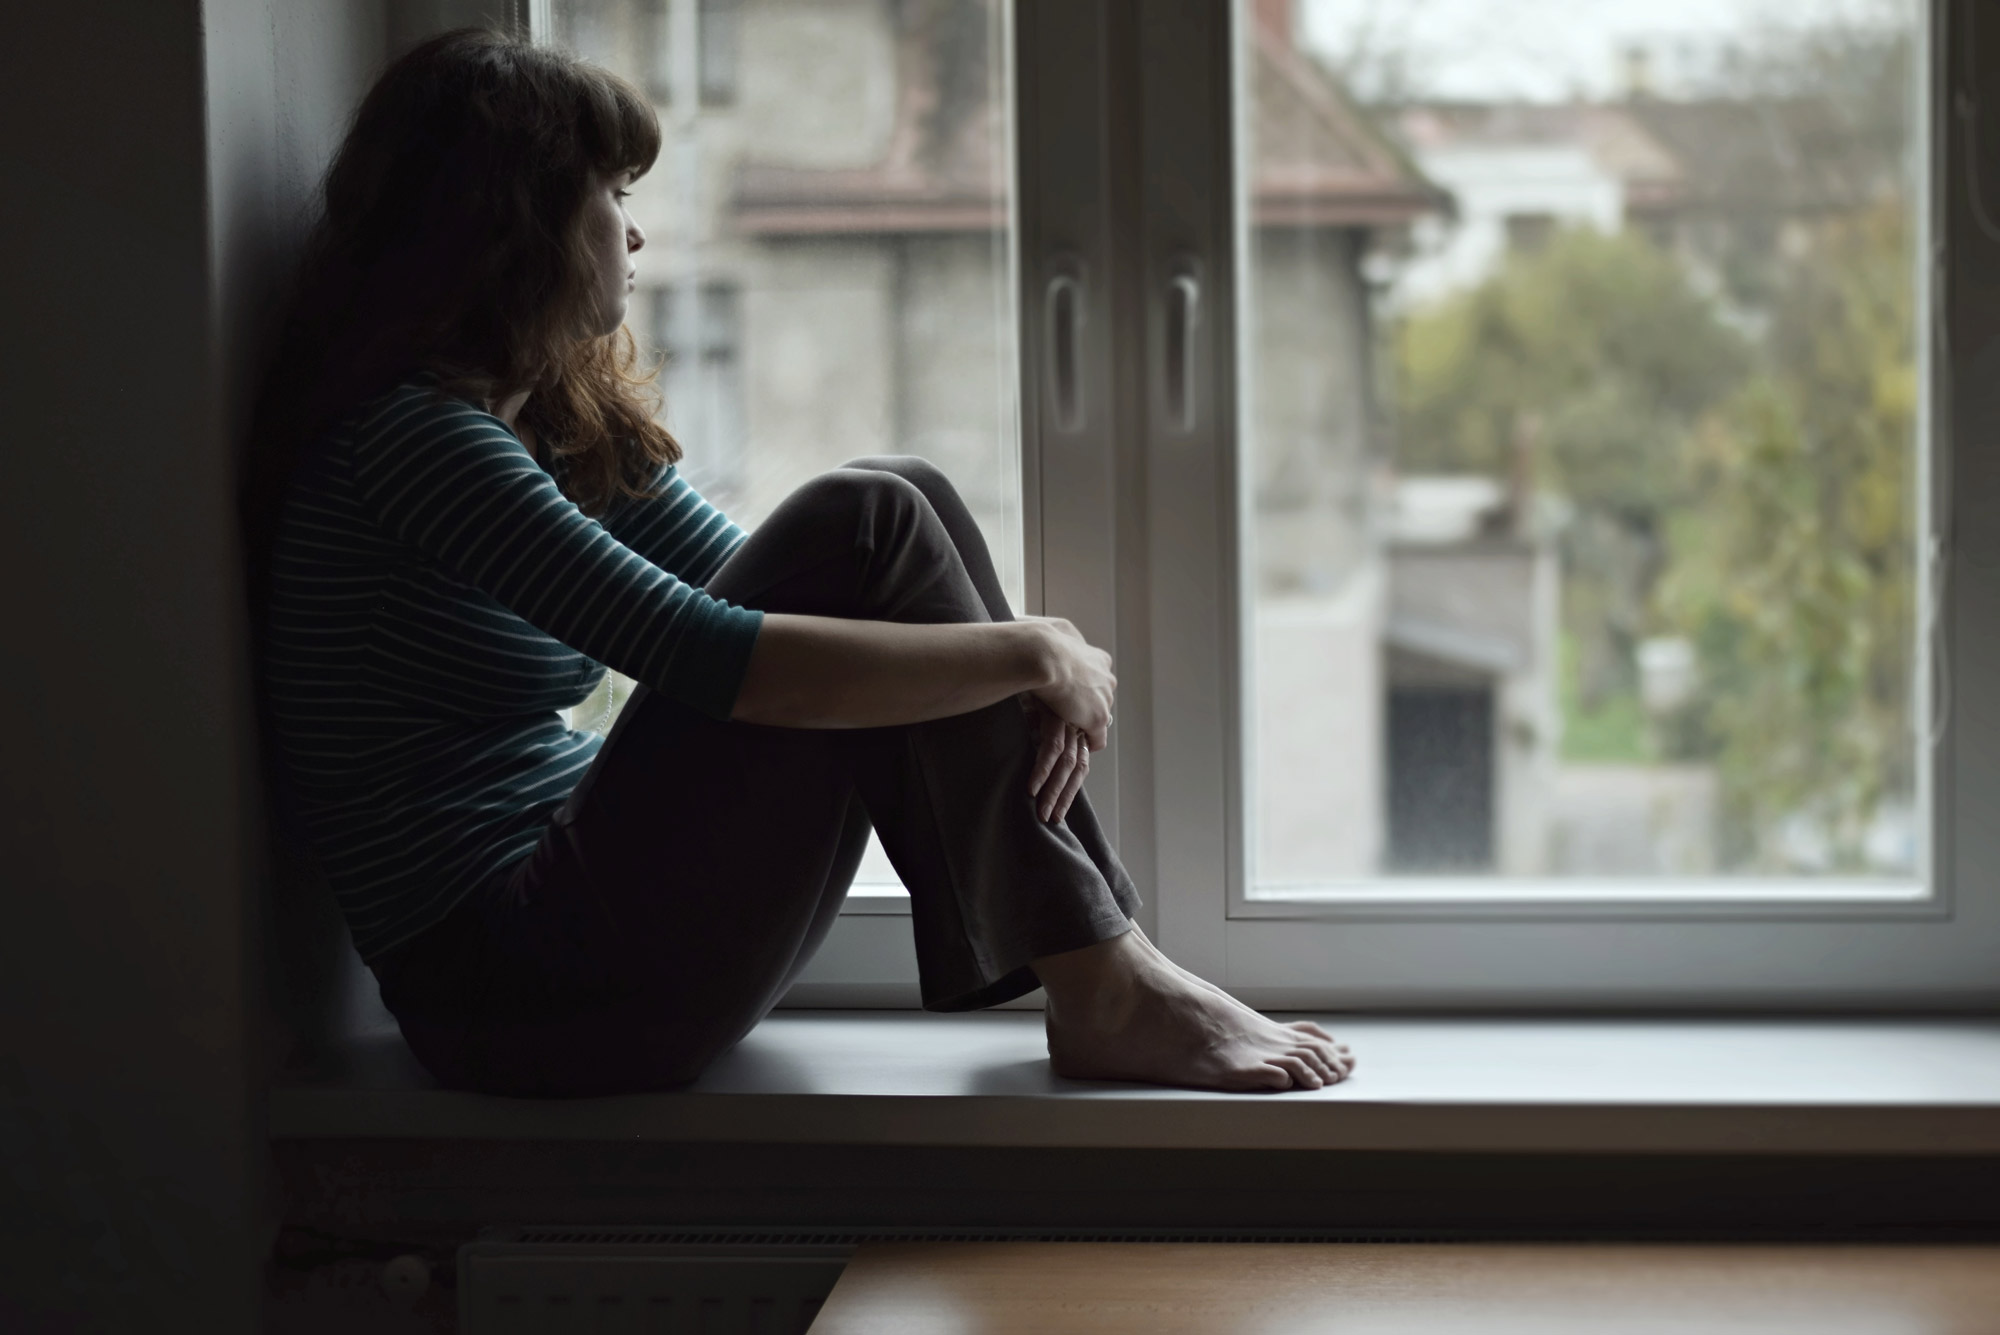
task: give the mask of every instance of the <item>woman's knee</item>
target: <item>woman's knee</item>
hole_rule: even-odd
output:
[[[822,515],[838,515],[844,518],[864,516],[874,512],[913,507],[924,502],[921,490],[898,474],[887,470],[867,470],[850,464],[818,474],[798,487],[781,507]]]
[[[948,548],[950,539],[924,491],[914,482],[893,471],[843,467],[820,474],[803,485],[783,505],[811,524],[831,523],[850,534],[861,547],[877,550],[901,549],[912,545]]]
[[[944,472],[924,457],[912,455],[886,455],[882,456],[864,456],[847,462],[842,469],[885,473],[898,477],[913,485],[935,504],[938,497],[955,493],[950,481]]]

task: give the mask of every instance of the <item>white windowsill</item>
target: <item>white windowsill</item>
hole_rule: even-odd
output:
[[[841,912],[848,914],[910,916],[910,902],[907,890],[899,883],[857,883],[850,887]]]
[[[438,1090],[416,1066],[393,1029],[369,1032],[323,1070],[294,1073],[270,1093],[269,1130],[274,1139],[406,1137],[767,1143],[1467,1152],[2000,1154],[2000,1019],[1521,1019],[1335,1018],[1324,1021],[1355,1048],[1360,1066],[1351,1082],[1320,1091],[1244,1096],[1056,1079],[1048,1069],[1039,1013],[777,1012],[686,1092],[569,1101],[503,1099]]]
[[[1780,905],[1813,907],[1922,904],[1932,899],[1930,889],[1921,882],[1890,878],[1838,880],[1831,879],[1728,877],[1692,878],[1577,878],[1384,876],[1339,882],[1305,883],[1266,882],[1256,885],[1246,898],[1250,905],[1305,903],[1384,905],[1506,906],[1679,905]]]

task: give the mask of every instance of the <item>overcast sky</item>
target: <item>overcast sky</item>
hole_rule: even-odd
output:
[[[1298,0],[1302,40],[1338,59],[1365,31],[1412,53],[1425,95],[1447,98],[1561,100],[1576,93],[1603,98],[1625,90],[1627,50],[1637,43],[1651,48],[1658,91],[1670,95],[1681,68],[1697,68],[1704,52],[1734,36],[1750,37],[1776,26],[1909,22],[1919,0]]]

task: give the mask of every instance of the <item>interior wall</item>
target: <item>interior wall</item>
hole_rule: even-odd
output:
[[[314,176],[384,48],[384,0],[72,0],[11,8],[0,54],[0,152],[7,202],[0,212],[0,361],[11,469],[0,495],[0,624],[7,626],[0,678],[15,713],[0,755],[0,875],[7,915],[0,952],[0,1329],[256,1329],[256,1263],[265,1243],[261,1082],[267,1051],[256,965],[261,858],[232,495],[235,453],[256,348]]]

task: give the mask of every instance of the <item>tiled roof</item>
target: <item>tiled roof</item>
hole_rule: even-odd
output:
[[[1860,125],[1850,109],[1829,98],[1671,100],[1645,98],[1605,103],[1437,103],[1408,107],[1395,116],[1394,129],[1401,141],[1416,153],[1457,148],[1567,145],[1586,150],[1603,169],[1624,183],[1628,208],[1640,213],[1695,209],[1790,212],[1852,207],[1896,190],[1904,142],[1901,124]]]
[[[942,98],[934,51],[907,39],[898,50],[899,102],[888,149],[875,166],[846,170],[799,169],[748,163],[738,169],[732,206],[738,229],[765,235],[985,231],[1004,226],[1007,165],[996,160],[995,146],[1010,141],[994,122],[1004,104],[994,79],[955,107]],[[1427,181],[1318,65],[1296,51],[1281,34],[1253,23],[1252,185],[1255,222],[1269,226],[1326,225],[1363,227],[1399,224],[1447,206],[1447,197]]]

